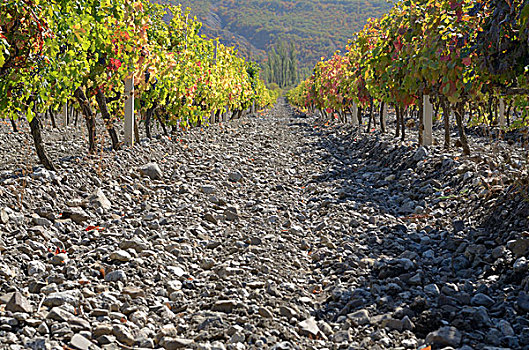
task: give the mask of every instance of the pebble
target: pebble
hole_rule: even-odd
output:
[[[71,339],[70,343],[75,349],[84,350],[96,350],[100,348],[82,335],[79,334],[75,334]]]
[[[457,347],[460,345],[462,336],[458,329],[454,327],[446,326],[440,328],[437,330],[428,334],[425,339],[426,343],[431,344],[436,344],[444,346],[448,346]]]
[[[31,304],[21,293],[17,291],[17,292],[13,293],[13,294],[7,303],[5,307],[5,310],[13,312],[31,313],[33,312],[33,308]]]
[[[148,177],[154,180],[159,180],[163,178],[163,174],[158,164],[156,163],[147,163],[139,168],[139,173],[143,176],[144,176]]]
[[[114,260],[122,262],[127,262],[131,260],[132,259],[131,254],[126,251],[122,250],[119,250],[112,252],[109,257],[112,260]]]
[[[242,180],[243,176],[239,171],[230,171],[228,175],[229,180],[233,182],[238,182]]]
[[[123,270],[116,270],[111,272],[110,272],[105,275],[105,281],[108,282],[124,281],[128,278]]]
[[[316,322],[314,318],[308,318],[298,324],[299,332],[302,335],[316,337],[320,334],[320,331]]]

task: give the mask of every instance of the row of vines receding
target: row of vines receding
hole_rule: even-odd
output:
[[[134,78],[135,110],[145,123],[147,136],[150,137],[151,120],[177,128],[185,128],[217,120],[221,114],[239,115],[250,108],[267,106],[276,100],[276,94],[267,89],[259,78],[259,70],[256,64],[239,57],[234,49],[199,35],[200,23],[177,7],[165,8],[145,0],[7,0],[0,2],[0,118],[14,120],[24,117],[29,123],[40,160],[47,169],[54,169],[53,163],[47,156],[43,146],[40,120],[44,115],[57,114],[64,105],[73,106],[84,118],[88,135],[88,152],[96,152],[96,118],[101,116],[115,150],[122,146],[115,129],[118,122],[124,117],[125,81]],[[165,22],[163,18],[169,12],[172,18],[171,22]]]
[[[520,0],[409,0],[397,2],[391,11],[382,18],[371,20],[350,42],[344,55],[339,52],[329,59],[318,62],[311,77],[289,92],[287,97],[290,103],[309,110],[321,110],[324,114],[339,115],[355,114],[362,124],[362,111],[371,110],[368,129],[375,120],[372,110],[381,111],[389,105],[395,109],[397,123],[396,136],[404,139],[406,126],[405,117],[410,111],[417,115],[419,135],[419,143],[423,143],[424,120],[423,105],[424,95],[433,104],[434,114],[444,119],[445,135],[444,146],[450,147],[450,129],[454,118],[459,133],[460,141],[464,154],[471,154],[465,131],[465,125],[476,125],[497,126],[503,131],[507,129],[526,128],[528,124],[529,102],[527,96],[529,89],[529,2]],[[383,132],[384,124],[382,119],[380,124]]]

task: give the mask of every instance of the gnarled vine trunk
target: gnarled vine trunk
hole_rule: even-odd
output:
[[[108,110],[107,102],[106,98],[101,90],[102,89],[98,89],[96,95],[96,100],[98,104],[99,108],[107,130],[111,139],[112,145],[113,150],[119,150],[120,146],[119,139],[112,122],[112,119]]]
[[[444,146],[445,150],[450,148],[450,110],[449,103],[445,100],[444,100],[440,103],[442,103],[443,114],[444,126]]]
[[[84,92],[81,88],[77,88],[75,92],[74,91],[74,96],[78,101],[81,107],[82,112],[85,119],[88,131],[89,149],[89,153],[92,154],[96,152],[96,145],[95,141],[96,135],[96,128],[95,117],[88,100]]]
[[[400,118],[401,110],[399,106],[395,106],[396,116],[396,129],[395,136],[397,139],[400,135]]]
[[[380,124],[381,132],[384,133],[386,132],[384,117],[385,106],[385,102],[382,101],[380,107],[380,111],[379,115],[380,119]]]
[[[459,132],[460,141],[463,149],[463,154],[466,155],[470,155],[470,150],[469,146],[463,123],[464,107],[464,103],[460,102],[458,103],[457,103],[454,110],[456,118],[457,127]]]
[[[55,166],[45,152],[44,143],[42,139],[40,118],[37,113],[34,113],[33,119],[29,123],[37,155],[41,164],[48,170],[55,171]]]
[[[147,110],[145,120],[146,137],[149,139],[153,138],[152,137],[151,132],[151,122],[152,118],[157,106],[157,104],[155,101],[152,106]]]
[[[359,105],[357,108],[357,112],[358,126],[360,133],[362,130],[362,107]]]

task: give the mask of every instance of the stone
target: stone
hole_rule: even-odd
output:
[[[40,261],[36,260],[28,263],[28,274],[29,276],[38,275],[44,273],[46,270],[46,266]]]
[[[95,338],[99,337],[103,335],[111,335],[113,332],[113,326],[110,324],[105,323],[101,323],[101,324],[96,325],[93,329],[92,333]]]
[[[133,298],[141,297],[145,297],[145,292],[143,289],[136,287],[131,286],[127,286],[123,288],[122,293],[128,295],[129,295]]]
[[[213,268],[216,264],[215,260],[210,258],[203,258],[200,263],[200,267],[205,270],[209,270]]]
[[[52,256],[50,262],[53,265],[58,266],[65,265],[69,260],[69,258],[67,254],[65,253],[60,253]]]
[[[289,307],[284,306],[280,306],[279,309],[280,315],[290,319],[294,318],[298,316],[298,313],[293,309]]]
[[[407,315],[402,318],[402,325],[404,330],[413,330],[415,327],[414,323],[412,322],[410,318]]]
[[[391,317],[386,317],[388,318],[383,318],[380,322],[380,326],[383,327],[387,328],[391,330],[395,330],[399,331],[399,332],[403,330],[403,323],[401,320],[395,319]]]
[[[238,182],[242,180],[243,176],[239,171],[230,171],[228,175],[229,180],[233,182]]]
[[[72,317],[68,322],[71,328],[74,332],[77,332],[85,330],[90,330],[91,326],[90,322],[82,318],[78,317]]]
[[[226,220],[231,221],[236,221],[239,219],[239,215],[233,209],[229,208],[228,208],[224,210],[224,215],[226,219]]]
[[[507,248],[510,249],[517,258],[524,256],[526,256],[529,252],[529,239],[527,238],[519,238],[521,239],[512,240],[508,242],[507,243]]]
[[[125,272],[122,270],[116,270],[111,272],[110,272],[105,275],[105,281],[108,282],[126,281],[127,278]]]
[[[220,300],[216,302],[215,302],[212,308],[212,311],[217,311],[221,312],[228,313],[232,312],[235,307],[236,307],[238,303],[234,300]]]
[[[0,276],[1,276],[7,279],[11,279],[15,277],[16,277],[17,273],[14,269],[9,266],[5,264],[1,264],[0,262]]]
[[[190,339],[176,338],[164,337],[160,342],[160,344],[164,349],[169,350],[179,349],[192,347],[194,343],[194,340]]]
[[[259,307],[258,311],[260,315],[264,318],[272,318],[274,317],[272,313],[268,308],[264,307]]]
[[[523,273],[529,270],[529,261],[524,257],[520,257],[514,262],[513,266],[513,270],[517,273]]]
[[[7,212],[4,208],[1,208],[0,211],[0,224],[7,224],[9,220],[9,216]]]
[[[54,320],[60,322],[67,322],[75,317],[73,314],[59,307],[53,307],[50,311],[46,317],[46,319]]]
[[[523,291],[519,293],[517,300],[517,306],[522,310],[526,312],[529,312],[529,295],[528,295]]]
[[[123,325],[119,324],[115,325],[113,325],[112,330],[113,335],[115,336],[118,341],[127,345],[131,346],[134,344],[135,340],[133,336],[127,327]]]
[[[31,313],[33,312],[33,308],[31,304],[21,293],[17,291],[12,296],[9,301],[6,305],[5,309],[8,311],[15,312]]]
[[[504,336],[514,336],[515,334],[515,333],[511,325],[508,321],[502,319],[500,320],[499,320],[497,325],[499,329]]]
[[[201,187],[201,191],[206,194],[210,195],[216,192],[216,190],[215,186],[209,185],[202,185]]]
[[[3,304],[7,304],[14,294],[16,292],[9,292],[11,293],[4,294],[0,296],[0,305]]]
[[[82,296],[79,290],[69,290],[71,291],[57,292],[51,293],[44,298],[43,305],[50,307],[60,306],[65,304],[69,304],[73,306],[78,306],[80,302]]]
[[[49,219],[38,216],[40,215],[34,214],[32,216],[32,223],[37,226],[45,227],[49,227],[52,226],[52,222]]]
[[[86,221],[90,219],[90,215],[85,212],[82,208],[76,207],[72,207],[67,209],[63,210],[62,217],[62,219],[70,219],[77,224],[81,224]]]
[[[465,227],[464,221],[460,220],[455,220],[451,223],[453,224],[454,233],[457,233],[462,231],[466,228]]]
[[[168,266],[167,269],[171,274],[177,277],[183,277],[186,273],[184,269],[182,267],[178,266]]]
[[[497,259],[503,256],[504,256],[505,252],[508,249],[504,246],[497,246],[492,250],[491,255],[494,259]]]
[[[218,223],[218,220],[211,214],[210,213],[206,213],[204,216],[204,219],[209,222],[215,225],[219,224]]]
[[[424,159],[428,156],[428,150],[424,147],[420,146],[422,147],[419,147],[413,156],[413,161],[418,162]]]
[[[481,293],[478,293],[472,297],[471,302],[472,305],[483,306],[489,307],[493,305],[494,304],[494,300],[492,298],[485,294]]]
[[[144,240],[139,237],[133,237],[132,239],[128,240],[121,241],[119,244],[119,248],[125,250],[130,249],[134,249],[137,253],[141,253],[145,250],[149,249],[149,243],[144,241]],[[136,230],[141,231],[136,234],[146,234],[140,230]]]
[[[342,330],[344,331],[339,331],[333,334],[332,340],[336,343],[349,343],[351,340],[351,335],[350,331],[346,330]]]
[[[424,291],[424,292],[434,297],[438,297],[440,295],[440,291],[437,285],[435,284],[430,284],[423,287]]]
[[[300,334],[306,336],[312,337],[314,338],[318,336],[320,332],[319,328],[314,318],[311,317],[303,321],[298,323],[298,329]]]
[[[49,328],[45,322],[42,322],[37,328],[37,332],[41,334],[41,335],[45,335],[49,333]]]
[[[245,335],[243,333],[237,332],[233,334],[228,341],[228,343],[233,344],[239,343],[243,343],[246,339]]]
[[[362,325],[369,324],[370,322],[370,318],[368,310],[364,309],[355,312],[347,315],[347,318],[351,320],[354,324],[358,325]]]
[[[436,344],[444,346],[450,346],[456,348],[460,345],[462,336],[460,332],[457,328],[449,326],[445,326],[440,328],[436,331],[432,332],[427,335],[425,340],[427,344]]]
[[[116,342],[116,337],[112,335],[103,335],[97,338],[97,342],[101,345],[112,344]]]
[[[113,252],[112,252],[109,257],[112,260],[123,262],[127,262],[131,260],[132,259],[131,254],[124,250],[118,250]]]
[[[101,208],[106,210],[110,210],[111,208],[111,203],[106,196],[103,191],[99,187],[93,194],[86,198],[85,202],[84,200],[84,205],[88,205],[93,208]]]
[[[160,180],[163,178],[163,174],[160,168],[157,163],[149,163],[139,168],[139,171],[140,175],[148,177],[152,179],[153,180]]]
[[[94,350],[101,349],[89,340],[82,335],[78,334],[76,334],[71,338],[70,343],[70,345],[76,349],[83,350]]]

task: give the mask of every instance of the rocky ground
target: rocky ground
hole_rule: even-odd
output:
[[[465,158],[456,151],[448,152],[437,146],[417,149],[412,141],[398,142],[388,135],[359,136],[352,126],[329,126],[313,117],[299,115],[281,103],[266,115],[190,131],[171,139],[161,138],[116,152],[105,151],[94,157],[85,157],[86,144],[77,128],[45,132],[51,154],[60,169],[55,173],[26,165],[36,162],[27,134],[10,134],[6,125],[0,127],[0,349],[123,349],[136,348],[195,349],[419,349],[431,344],[433,349],[529,349],[529,234],[528,230],[527,167],[521,146],[474,137],[471,142],[475,154]]]

